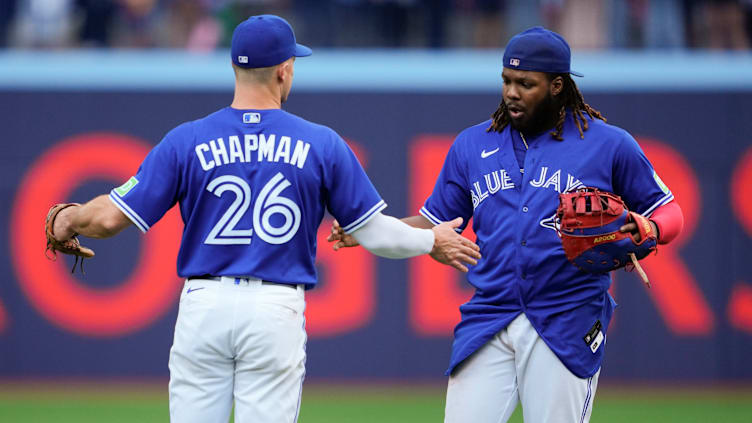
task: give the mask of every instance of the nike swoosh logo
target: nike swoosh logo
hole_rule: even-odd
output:
[[[496,149],[486,152],[485,149],[481,152],[481,158],[486,158],[500,150],[498,146]]]
[[[186,294],[190,294],[192,292],[199,290],[204,289],[204,287],[199,287],[197,288],[189,288],[186,293]]]

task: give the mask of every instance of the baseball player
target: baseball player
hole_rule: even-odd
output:
[[[428,253],[437,260],[465,271],[480,258],[478,247],[455,232],[462,218],[429,230],[414,228],[381,213],[386,206],[350,149],[335,131],[302,119],[280,109],[290,93],[295,58],[310,55],[312,50],[296,42],[292,28],[284,19],[271,15],[251,16],[234,30],[231,49],[236,91],[231,106],[173,129],[146,157],[137,174],[120,187],[81,206],[64,207],[52,223],[54,238],[66,241],[77,234],[100,238],[112,236],[132,223],[145,233],[177,202],[185,225],[177,263],[178,274],[185,278],[169,361],[170,416],[173,422],[227,422],[234,402],[236,422],[293,422],[297,420],[305,364],[304,291],[317,285],[315,265],[316,232],[326,209],[332,213],[352,237],[378,256],[405,258]]]
[[[582,187],[594,187],[622,196],[629,209],[649,218],[653,231],[658,231],[658,243],[666,244],[679,234],[684,218],[669,189],[664,185],[632,136],[620,128],[606,124],[601,114],[586,103],[570,75],[582,76],[570,69],[570,47],[560,35],[537,26],[514,36],[509,42],[503,56],[503,100],[491,119],[461,131],[450,149],[434,189],[417,216],[403,219],[412,225],[427,228],[462,216],[464,223],[471,219],[484,258],[468,272],[468,281],[477,289],[470,301],[460,307],[462,319],[455,329],[446,402],[445,422],[505,423],[520,402],[525,422],[589,422],[605,346],[605,335],[616,303],[609,294],[610,276],[584,273],[567,261],[557,230],[558,194]],[[335,249],[356,243],[335,226],[329,239],[336,242]],[[634,222],[620,227],[621,232],[637,233]]]

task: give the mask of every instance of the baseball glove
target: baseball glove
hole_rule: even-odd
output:
[[[76,267],[80,260],[80,269],[83,274],[83,258],[92,258],[95,254],[94,251],[86,247],[81,246],[77,238],[77,234],[75,234],[69,239],[62,241],[57,240],[53,234],[53,230],[55,219],[60,212],[67,207],[81,205],[77,203],[63,203],[52,206],[48,212],[45,222],[45,234],[47,242],[45,253],[46,257],[51,260],[56,260],[58,251],[62,253],[75,256],[75,261],[70,273],[74,273]],[[52,250],[52,257],[47,253]]]
[[[657,237],[648,219],[634,212],[630,212],[620,197],[612,193],[601,191],[596,188],[582,188],[576,191],[560,194],[557,215],[560,221],[559,232],[567,259],[584,272],[599,274],[627,266],[637,268],[644,282],[649,285],[647,278],[637,261],[656,251]],[[631,222],[636,223],[639,233],[639,242],[633,234],[620,232],[620,227]]]

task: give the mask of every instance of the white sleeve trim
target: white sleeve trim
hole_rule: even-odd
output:
[[[346,234],[350,234],[354,231],[358,229],[368,222],[371,218],[381,211],[387,207],[386,203],[382,200],[381,200],[365,213],[357,219],[348,225],[342,228]]]
[[[372,253],[382,257],[397,259],[408,258],[430,253],[433,248],[435,238],[433,230],[414,228],[391,216],[387,216],[381,213],[376,213],[367,223],[351,234],[362,246]]]
[[[144,220],[123,201],[120,197],[115,194],[113,189],[110,193],[109,197],[116,207],[117,207],[144,233],[146,233],[150,227]]]
[[[429,212],[427,208],[424,206],[419,211],[419,213],[425,217],[430,221],[436,225],[443,223],[443,221],[434,216],[431,212]]]
[[[670,192],[660,199],[649,208],[643,213],[640,214],[645,217],[650,217],[655,210],[659,207],[668,203],[674,199],[674,195]]]
[[[445,222],[439,219],[434,215],[424,206],[419,211],[419,213],[435,225],[439,225],[440,224]],[[455,232],[460,233],[460,235],[463,231],[462,228],[454,228]]]

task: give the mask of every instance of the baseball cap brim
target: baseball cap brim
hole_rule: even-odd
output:
[[[571,70],[568,72],[572,75],[579,77],[584,77],[584,75],[582,73]]]
[[[294,55],[296,57],[303,57],[310,56],[312,53],[312,49],[308,47],[301,44],[296,44]]]

